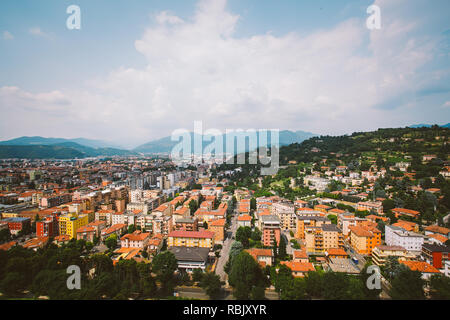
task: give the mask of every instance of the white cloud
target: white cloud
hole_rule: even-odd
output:
[[[49,37],[49,34],[44,32],[39,28],[41,27],[33,27],[29,29],[29,33],[35,36],[42,37]]]
[[[8,31],[3,31],[3,39],[6,40],[10,40],[14,39],[14,36]]]
[[[130,139],[138,143],[168,135],[176,128],[193,129],[193,120],[204,120],[204,128],[265,128],[300,129],[323,133],[341,133],[381,126],[388,126],[399,119],[398,115],[391,117],[387,116],[391,111],[382,107],[402,96],[407,95],[420,85],[427,83],[429,75],[419,70],[432,59],[433,39],[416,39],[413,32],[422,25],[403,19],[396,1],[376,1],[382,8],[382,30],[369,31],[365,26],[365,16],[345,21],[330,29],[320,30],[306,36],[290,33],[280,36],[261,34],[244,38],[235,36],[239,16],[228,11],[225,0],[203,1],[198,3],[194,17],[187,21],[165,11],[155,17],[156,24],[148,28],[140,39],[135,42],[136,50],[144,55],[148,63],[144,69],[122,68],[113,71],[106,77],[89,80],[90,89],[82,91],[55,91],[50,93],[32,94],[16,88],[1,88],[0,101],[1,109],[33,107],[35,123],[42,123],[42,130],[56,130],[76,132],[72,135],[92,137],[122,141]],[[11,117],[20,118],[29,116],[8,111]],[[8,129],[1,125],[0,134]],[[50,120],[51,126],[43,125]]]

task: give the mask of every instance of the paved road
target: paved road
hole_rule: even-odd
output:
[[[231,218],[230,223],[230,227],[227,233],[227,237],[224,242],[223,247],[220,253],[220,257],[217,263],[216,270],[216,274],[219,275],[222,281],[226,281],[227,274],[225,273],[224,268],[225,265],[228,260],[229,254],[230,248],[231,250],[231,244],[235,241],[231,238],[235,236],[237,229],[237,220],[238,214],[236,210],[234,212],[234,216]]]

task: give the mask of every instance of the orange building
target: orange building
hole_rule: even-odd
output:
[[[381,245],[381,231],[375,227],[370,225],[359,225],[355,226],[349,226],[350,232],[350,242],[352,246],[359,254],[366,255],[371,255],[373,250],[376,246]]]
[[[209,223],[208,228],[209,231],[214,232],[214,239],[215,243],[221,243],[224,241],[225,235],[225,229],[226,219],[218,219]]]

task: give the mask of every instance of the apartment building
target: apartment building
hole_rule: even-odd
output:
[[[168,247],[195,247],[208,248],[212,248],[214,244],[214,233],[209,231],[182,231],[173,231],[168,234],[168,241],[167,243]]]
[[[401,260],[411,260],[416,259],[417,255],[407,251],[406,249],[400,246],[379,245],[375,247],[372,251],[372,260],[376,265],[380,266],[384,266],[389,257],[395,257]]]
[[[327,250],[333,248],[344,248],[343,237],[341,232],[336,225],[330,223],[328,224],[323,224],[319,227],[309,227],[305,229],[305,237],[306,249],[308,253],[321,254]]]
[[[422,246],[424,242],[424,236],[420,234],[413,232],[408,231],[402,228],[391,225],[385,227],[385,241],[386,245],[391,246],[400,246],[404,248],[409,251],[421,252]]]
[[[271,215],[263,215],[265,216],[261,216],[261,226],[262,238],[262,242],[264,246],[272,246],[275,241],[276,241],[277,245],[279,244],[281,235],[281,230],[280,221],[278,217],[279,216]]]
[[[375,227],[368,225],[359,225],[355,226],[349,226],[350,232],[350,243],[353,248],[360,254],[365,255],[371,255],[373,249],[377,246],[381,244],[381,232]]]
[[[77,215],[75,214],[64,214],[66,215],[61,215],[59,218],[59,231],[60,235],[69,235],[71,239],[76,237],[77,231],[79,228],[84,226],[88,224],[89,223],[88,219],[88,215],[84,214]]]
[[[286,230],[295,230],[296,228],[297,217],[295,213],[295,207],[292,203],[282,202],[277,202],[279,203],[274,203],[272,206],[272,214],[278,216],[280,220],[280,225],[281,229]]]

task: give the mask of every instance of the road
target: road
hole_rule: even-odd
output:
[[[216,274],[219,275],[222,281],[226,281],[227,274],[225,273],[224,268],[225,265],[228,260],[230,248],[234,240],[231,238],[235,236],[237,229],[237,220],[238,214],[236,210],[235,209],[232,217],[230,221],[230,225],[225,241],[224,241],[222,249],[220,253],[220,257],[217,263],[216,270]]]

